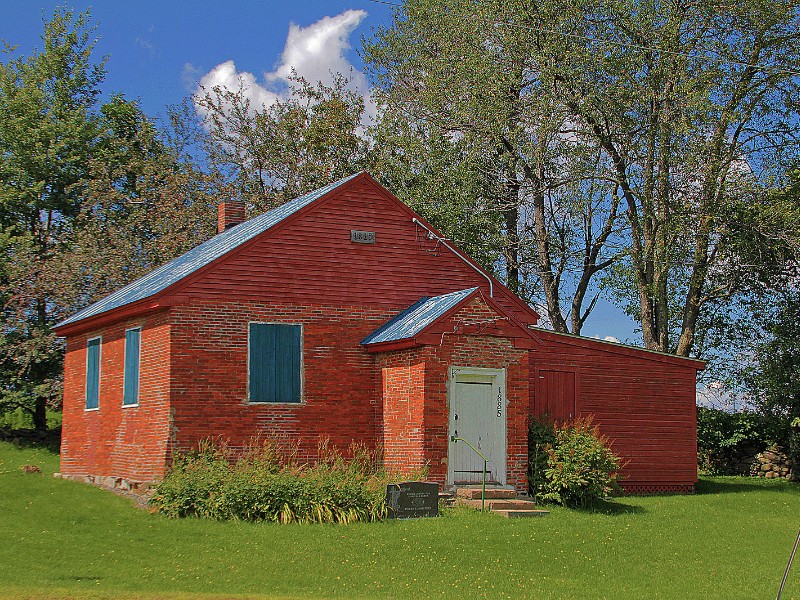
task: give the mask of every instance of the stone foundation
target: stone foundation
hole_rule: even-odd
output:
[[[66,474],[57,472],[52,475],[55,478],[84,483],[92,485],[115,492],[116,493],[130,497],[136,500],[137,504],[145,505],[154,492],[155,486],[155,482],[133,480],[121,477]]]

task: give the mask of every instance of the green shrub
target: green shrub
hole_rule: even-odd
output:
[[[0,428],[5,428],[13,430],[22,430],[33,429],[34,425],[32,415],[21,408],[16,409],[4,412],[0,412]],[[46,412],[47,424],[48,430],[55,430],[61,427],[62,414],[60,410],[55,410],[48,408]]]
[[[266,443],[252,446],[234,461],[224,445],[204,442],[197,451],[175,455],[171,470],[158,486],[150,505],[171,517],[191,516],[227,520],[267,521],[284,523],[376,521],[386,516],[385,493],[386,484],[400,480],[423,479],[424,472],[404,475],[386,472],[378,467],[377,452],[371,452],[362,445],[351,446],[348,459],[322,443],[318,462],[311,464],[298,464],[277,452],[274,444]]]
[[[555,429],[552,423],[547,420],[538,421],[534,419],[531,423],[529,430],[529,464],[528,473],[530,492],[535,501],[540,500],[547,492],[547,480],[545,475],[548,465],[549,451],[555,443],[556,439]]]
[[[750,411],[731,413],[717,409],[697,406],[698,463],[700,471],[712,475],[747,475],[753,456],[773,444],[786,448],[790,445],[790,429],[789,418]]]
[[[620,491],[617,482],[621,459],[612,452],[608,439],[592,423],[591,416],[562,424],[549,425],[538,423],[531,426],[529,448],[531,469],[533,476],[531,489],[533,496],[571,507],[586,507],[614,492]],[[546,467],[540,455],[543,442],[546,453]],[[544,443],[551,434],[552,443]]]
[[[204,441],[199,446],[198,450],[186,453],[178,453],[173,457],[172,466],[166,477],[160,482],[150,502],[152,506],[171,517],[217,517],[219,510],[219,500],[222,492],[231,476],[231,467],[224,448],[215,445],[209,441]]]
[[[788,445],[788,455],[792,461],[793,467],[792,474],[793,472],[792,480],[800,482],[800,417],[795,417],[790,424],[790,429]]]

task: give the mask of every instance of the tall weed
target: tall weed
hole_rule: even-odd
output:
[[[158,486],[150,502],[151,506],[171,517],[190,516],[226,520],[266,521],[285,523],[344,523],[379,520],[386,516],[385,491],[387,483],[423,479],[426,472],[408,473],[390,473],[381,468],[380,451],[369,449],[362,444],[351,445],[346,456],[324,441],[320,443],[318,460],[313,463],[298,463],[293,453],[280,452],[274,442],[257,441],[236,456],[222,444],[205,441],[196,451],[176,454],[171,470]]]

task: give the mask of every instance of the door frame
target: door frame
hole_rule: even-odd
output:
[[[479,375],[493,378],[492,387],[494,393],[499,392],[502,396],[502,405],[503,415],[501,428],[502,444],[502,459],[497,469],[498,479],[497,484],[506,485],[507,481],[508,439],[508,429],[507,424],[509,400],[507,396],[506,377],[506,368],[493,368],[471,367],[453,365],[448,368],[447,389],[448,421],[447,433],[448,455],[447,484],[452,486],[455,482],[453,469],[452,450],[455,443],[449,440],[453,434],[453,417],[455,386],[457,375]]]

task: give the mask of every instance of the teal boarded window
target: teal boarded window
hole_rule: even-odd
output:
[[[139,401],[139,385],[141,337],[141,328],[125,330],[125,339],[124,372],[123,395],[123,405],[136,405]]]
[[[249,398],[251,402],[300,403],[301,397],[302,330],[300,325],[251,323],[249,327]]]
[[[86,388],[85,409],[95,409],[99,408],[100,363],[101,357],[101,337],[88,339],[87,345],[86,382]]]

